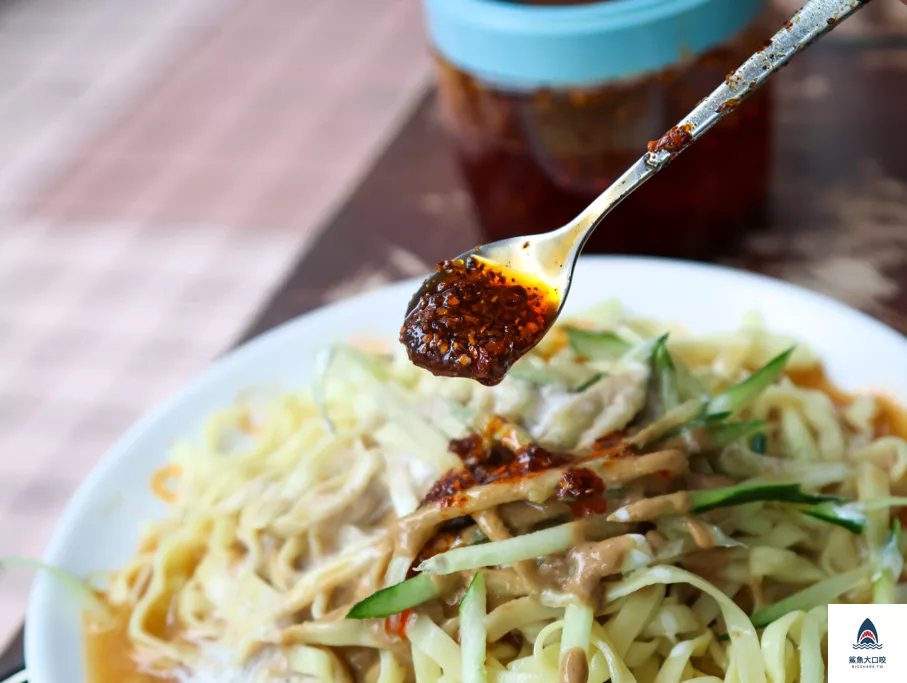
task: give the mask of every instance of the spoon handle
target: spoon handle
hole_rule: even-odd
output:
[[[797,52],[806,49],[809,45],[870,2],[872,0],[809,0],[763,47],[750,57],[719,86],[659,140],[649,144],[649,152],[638,160],[575,219],[561,229],[575,237],[576,253],[580,250],[591,233],[609,211],[726,116],[776,72]]]

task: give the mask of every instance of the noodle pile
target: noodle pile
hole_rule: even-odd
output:
[[[905,541],[895,514],[907,491],[907,442],[884,427],[879,401],[867,395],[849,399],[793,381],[819,370],[811,352],[767,331],[755,317],[736,332],[697,339],[654,322],[628,319],[611,303],[558,327],[496,387],[431,375],[409,364],[402,354],[381,355],[343,347],[333,348],[312,391],[246,399],[210,417],[202,436],[177,443],[157,485],[168,500],[168,516],[149,526],[134,560],[113,575],[102,597],[128,618],[127,632],[138,668],[177,681],[261,681],[569,683],[818,683],[825,680],[827,604],[835,602],[904,602],[902,578]]]

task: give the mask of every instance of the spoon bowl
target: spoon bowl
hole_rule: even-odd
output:
[[[455,257],[452,261],[465,261],[472,258],[512,271],[529,274],[535,279],[543,283],[554,292],[562,305],[568,293],[572,278],[575,262],[583,246],[571,235],[563,233],[576,229],[574,221],[560,229],[536,235],[509,238],[478,246]],[[420,287],[411,298],[407,307],[407,317],[412,313],[427,294],[436,289],[439,283],[439,274],[435,273],[424,280]]]

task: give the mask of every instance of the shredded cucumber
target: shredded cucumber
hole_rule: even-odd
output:
[[[806,422],[797,409],[786,407],[781,409],[780,423],[781,433],[788,455],[793,459],[809,462],[816,462],[821,459],[818,446]]]
[[[509,376],[537,387],[561,384],[571,391],[578,393],[585,391],[607,375],[588,365],[581,365],[572,362],[568,365],[547,362],[538,356],[530,354],[520,359],[509,371]]]
[[[708,404],[700,404],[693,404],[698,406],[697,411],[683,423],[670,430],[663,433],[660,440],[666,440],[675,439],[695,430],[708,430],[721,424],[723,420],[730,416],[730,413],[705,414],[705,410]]]
[[[907,506],[907,497],[881,497],[855,503],[854,502],[853,507],[863,511],[869,511],[891,507],[903,507]]]
[[[685,401],[693,399],[704,401],[709,400],[709,395],[701,381],[696,377],[685,363],[680,358],[671,356],[674,365],[676,381],[680,400]]]
[[[815,506],[802,509],[802,513],[809,516],[844,528],[858,535],[863,533],[868,523],[868,518],[853,506],[843,506],[825,503]]]
[[[10,569],[22,568],[39,570],[48,572],[59,584],[65,588],[88,614],[99,624],[108,624],[112,618],[111,612],[105,604],[91,588],[83,581],[71,573],[61,568],[34,559],[23,557],[10,557],[0,560],[0,572]]]
[[[420,416],[415,407],[399,386],[390,382],[387,369],[377,362],[376,358],[347,347],[337,347],[333,367],[338,367],[343,363],[342,369],[348,374],[361,394],[371,399],[376,407],[386,416],[390,423],[398,425],[406,425],[405,435],[410,443],[408,450],[441,470],[455,467],[460,464],[457,458],[448,452],[448,439],[438,427],[426,418]]]
[[[407,609],[417,606],[440,596],[442,592],[440,586],[428,575],[422,574],[380,590],[354,605],[345,618],[352,619],[383,618],[402,612]]]
[[[422,562],[417,570],[429,574],[439,574],[444,575],[462,571],[500,565],[505,565],[564,551],[573,545],[576,539],[576,523],[569,523],[504,540],[484,544],[456,548],[434,556]]]
[[[543,359],[535,355],[527,354],[513,365],[509,372],[509,376],[529,383],[538,386],[543,386],[557,382],[557,377],[548,367]]]
[[[701,400],[691,399],[681,404],[641,430],[629,439],[628,443],[640,447],[644,447],[655,442],[664,441],[677,437],[688,431],[689,425],[701,415],[704,405]]]
[[[707,413],[711,415],[718,413],[736,413],[749,404],[782,375],[788,361],[794,350],[794,346],[777,356],[744,380],[712,398],[707,408]]]
[[[681,401],[677,381],[677,375],[675,366],[666,345],[666,338],[660,338],[656,344],[653,353],[653,372],[654,378],[658,385],[663,412],[666,413],[679,405]]]
[[[899,518],[894,518],[888,538],[875,559],[875,571],[873,577],[873,586],[874,602],[878,604],[890,604],[895,602],[895,589],[904,567],[904,558],[900,550],[900,540],[901,530]]]
[[[463,683],[487,683],[486,663],[486,590],[484,578],[481,572],[477,572],[474,576],[459,605],[459,621]]]
[[[320,351],[316,356],[315,363],[313,387],[313,397],[318,409],[323,422],[328,433],[333,434],[337,433],[335,425],[329,416],[327,410],[326,387],[328,375],[335,356],[336,350],[336,346],[330,346]]]
[[[566,331],[569,345],[577,355],[592,360],[615,360],[621,356],[630,349],[630,344],[611,331],[592,331],[568,327]]]
[[[734,422],[713,424],[708,426],[707,430],[709,445],[715,447],[719,447],[724,446],[746,437],[761,429],[765,426],[765,420],[750,420]]]
[[[870,500],[856,502],[845,505],[837,505],[830,503],[826,503],[801,510],[803,514],[843,527],[856,534],[864,533],[869,522],[865,512],[892,507],[900,507],[907,506],[907,497],[883,497]]]
[[[574,389],[576,393],[581,393],[585,391],[590,388],[606,376],[604,373],[598,372],[591,376]]]
[[[761,431],[753,435],[751,439],[750,446],[752,452],[761,455],[765,455],[767,448],[767,435]]]
[[[752,615],[752,621],[756,628],[763,628],[789,612],[801,610],[808,611],[814,607],[833,603],[843,594],[851,590],[869,577],[870,567],[860,567],[851,571],[836,575],[812,585],[778,602],[759,610]]]
[[[566,656],[572,649],[581,649],[585,654],[588,662],[592,625],[594,618],[593,609],[589,606],[575,603],[571,603],[566,606],[564,617],[564,624],[561,639],[560,656],[562,668]]]
[[[651,362],[655,351],[658,345],[663,344],[667,339],[669,335],[666,333],[660,336],[647,339],[636,344],[625,353],[621,360],[626,360],[638,362]]]
[[[842,502],[839,498],[822,494],[811,494],[803,492],[799,484],[758,484],[746,483],[740,485],[709,490],[695,491],[690,494],[692,512],[699,513],[718,508],[732,506],[759,501],[766,501],[817,505],[822,503],[835,502]]]

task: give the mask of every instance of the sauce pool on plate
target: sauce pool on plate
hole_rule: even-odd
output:
[[[869,394],[875,399],[877,406],[877,412],[874,426],[878,436],[892,435],[900,438],[907,439],[907,409],[891,397],[878,392],[860,392]],[[795,371],[788,370],[787,374],[796,385],[805,388],[819,390],[829,395],[836,404],[841,407],[849,405],[857,396],[842,390],[830,381],[820,365],[812,369]]]
[[[163,672],[154,672],[140,663],[140,658],[130,637],[128,628],[130,613],[130,609],[119,608],[108,604],[113,617],[110,623],[98,624],[89,615],[83,619],[84,649],[88,683],[178,683],[178,679]]]

